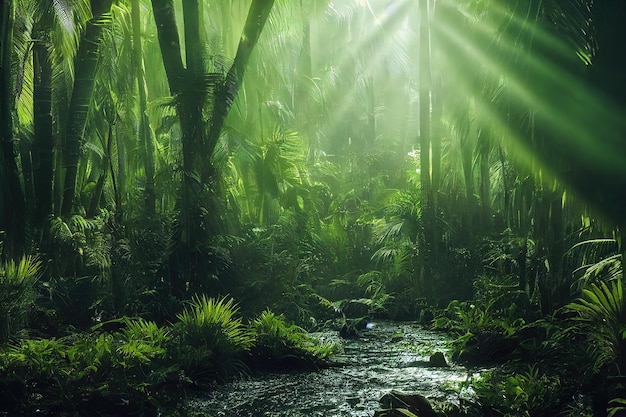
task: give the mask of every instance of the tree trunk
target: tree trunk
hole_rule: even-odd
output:
[[[205,135],[207,122],[203,115],[206,98],[206,86],[207,78],[204,67],[204,49],[202,45],[200,7],[197,0],[192,0],[183,3],[186,69],[183,64],[178,28],[172,0],[152,0],[153,11],[164,65],[171,94],[176,97],[176,108],[182,132],[183,158],[183,182],[179,206],[181,213],[179,223],[177,253],[173,255],[175,263],[184,275],[183,279],[192,284],[203,278],[202,264],[206,261],[199,250],[205,240],[203,234],[214,229],[220,222],[220,213],[216,211],[215,196],[217,192],[217,171],[210,160],[218,141],[225,119],[240,88],[246,65],[275,0],[253,0],[234,61],[225,79],[217,88],[213,105],[209,133]],[[184,284],[180,279],[173,286],[183,292]],[[202,216],[212,224],[201,225]],[[210,213],[210,218],[203,214],[206,210]]]
[[[479,156],[479,162],[480,182],[479,186],[480,194],[480,211],[481,215],[480,224],[483,233],[490,234],[492,229],[491,220],[491,211],[490,190],[491,186],[490,181],[490,167],[489,158],[491,150],[491,145],[486,130],[478,133],[477,147]]]
[[[75,72],[73,89],[68,112],[69,118],[65,131],[64,167],[65,175],[61,214],[66,217],[71,215],[74,201],[79,158],[84,139],[84,131],[87,121],[88,111],[94,87],[98,60],[98,49],[105,26],[102,20],[105,14],[110,11],[112,0],[92,0],[91,5],[93,16],[87,23],[75,60]]]
[[[139,112],[140,116],[139,121],[138,135],[140,140],[144,147],[145,152],[144,165],[146,179],[145,192],[145,206],[146,214],[151,218],[155,212],[155,202],[156,198],[154,178],[155,174],[154,135],[150,125],[147,113],[147,94],[145,80],[141,26],[141,13],[139,0],[132,0],[132,5],[133,47],[133,58],[139,96]]]
[[[19,172],[15,157],[12,110],[14,97],[11,80],[11,57],[13,50],[13,34],[15,7],[13,0],[3,1],[0,7],[1,18],[0,33],[0,167],[0,229],[5,230],[4,249],[3,258],[18,260],[24,253],[26,245],[25,226],[26,226],[24,193],[21,186]]]
[[[87,213],[87,217],[95,217],[100,206],[100,202],[102,195],[106,178],[109,172],[110,162],[110,155],[113,132],[113,128],[111,124],[109,124],[107,133],[106,142],[102,140],[103,150],[103,157],[102,157],[100,173],[97,181]]]
[[[223,84],[220,88],[216,96],[216,101],[213,110],[210,129],[207,146],[208,151],[212,153],[216,145],[218,140],[227,115],[236,97],[243,80],[245,69],[254,48],[259,38],[274,3],[274,0],[253,0],[251,4],[242,35],[233,64],[229,71]]]
[[[51,215],[53,210],[52,194],[53,186],[53,165],[54,159],[53,155],[54,143],[52,109],[52,63],[46,39],[47,33],[43,30],[37,30],[39,41],[34,43],[33,50],[34,83],[33,90],[34,124],[34,139],[32,152],[35,198],[34,225],[40,232],[47,217]]]
[[[474,234],[474,224],[473,220],[475,211],[475,192],[473,166],[473,146],[470,140],[471,122],[469,114],[470,106],[470,102],[468,98],[467,103],[468,114],[466,121],[468,128],[461,130],[460,135],[461,166],[463,173],[465,193],[465,208],[462,215],[463,225],[462,232],[462,236],[467,246],[471,242]]]
[[[113,166],[110,166],[112,177],[112,184],[114,188],[116,207],[116,216],[118,219],[122,219],[122,207],[123,197],[126,193],[127,171],[126,163],[127,159],[127,155],[126,144],[124,140],[124,135],[119,133],[119,126],[115,126],[113,133],[114,133],[117,153],[117,181],[116,183]],[[112,156],[108,162],[112,165]]]
[[[430,299],[433,293],[434,275],[434,262],[433,255],[434,243],[435,217],[432,194],[431,165],[431,79],[429,9],[428,0],[419,0],[420,23],[419,70],[419,111],[420,155],[421,200],[422,247],[420,251],[422,255],[421,284],[426,298]]]

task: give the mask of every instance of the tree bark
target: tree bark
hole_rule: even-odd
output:
[[[131,12],[133,31],[133,58],[139,98],[139,112],[140,116],[139,121],[138,135],[140,140],[144,147],[145,152],[144,165],[146,179],[145,192],[145,206],[146,214],[150,217],[155,214],[155,203],[156,199],[155,186],[155,176],[154,135],[150,125],[147,113],[147,94],[145,82],[145,72],[143,56],[142,36],[141,29],[141,17],[140,4],[139,0],[132,0]]]
[[[212,115],[210,130],[208,138],[207,149],[212,153],[216,145],[226,118],[242,84],[246,66],[254,49],[273,6],[275,0],[253,0],[250,7],[242,35],[233,64],[228,72],[224,82],[218,91],[215,104]]]
[[[481,217],[480,225],[483,233],[490,234],[492,229],[491,220],[491,203],[490,192],[491,188],[490,175],[490,163],[489,158],[491,150],[491,146],[486,130],[478,133],[477,142],[477,147],[479,158],[479,163],[480,181],[479,185],[480,195],[480,209]]]
[[[3,258],[18,260],[24,253],[26,244],[25,227],[26,226],[24,193],[21,186],[19,172],[16,160],[16,152],[14,148],[13,121],[13,101],[14,97],[11,79],[11,57],[13,50],[13,34],[15,7],[14,0],[3,1],[0,7],[0,17],[1,21],[0,30],[0,163],[0,229],[5,230],[4,249]]]
[[[98,60],[98,51],[101,37],[105,27],[102,19],[110,10],[113,0],[92,0],[91,5],[93,16],[87,23],[76,57],[74,66],[75,70],[74,84],[68,112],[69,116],[65,131],[64,167],[65,177],[61,215],[67,217],[71,215],[74,201],[79,158],[84,139],[84,132],[87,121],[88,111],[94,87]]]
[[[434,275],[434,262],[433,255],[434,243],[435,217],[432,194],[431,159],[431,79],[429,9],[429,0],[419,0],[420,25],[419,54],[419,117],[421,198],[422,245],[421,250],[422,257],[421,280],[425,298],[430,299],[433,293]]]
[[[53,167],[54,159],[53,155],[54,143],[52,109],[52,63],[47,43],[47,33],[43,30],[37,30],[38,39],[33,46],[34,85],[33,90],[34,124],[34,140],[32,152],[35,199],[34,222],[35,227],[40,230],[48,216],[52,214],[53,208],[52,196],[53,180]]]

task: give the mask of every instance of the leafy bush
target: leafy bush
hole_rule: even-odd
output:
[[[35,296],[34,287],[40,275],[41,262],[33,257],[23,257],[19,263],[12,261],[8,261],[0,265],[0,343],[6,341],[13,331],[25,322],[28,308],[34,300]]]
[[[170,341],[169,330],[143,320],[121,319],[126,327],[118,332],[106,333],[77,334],[58,339],[22,340],[7,346],[0,353],[0,410],[30,413],[37,409],[45,413],[54,413],[59,410],[86,415],[105,412],[120,413],[153,413],[157,406],[166,403],[171,395],[165,393],[167,386],[177,382],[178,367],[168,363],[166,349]]]
[[[495,415],[507,417],[529,417],[551,415],[550,413],[558,404],[558,395],[560,387],[560,381],[558,377],[541,373],[538,368],[531,366],[527,371],[510,375],[503,375],[495,371],[484,374],[483,378],[474,382],[474,390],[478,396],[482,411],[486,415]]]
[[[518,346],[518,332],[524,324],[523,319],[513,319],[492,314],[488,310],[470,302],[460,302],[455,300],[450,303],[441,316],[437,317],[434,322],[435,328],[450,332],[457,337],[452,343],[451,353],[454,359],[476,362],[490,361],[503,358],[512,353]]]
[[[238,308],[233,299],[222,298],[218,299],[208,298],[204,295],[194,297],[187,307],[177,315],[179,321],[174,324],[173,331],[175,342],[173,349],[174,360],[179,363],[182,369],[195,381],[201,381],[218,374],[228,374],[235,370],[241,370],[241,360],[242,354],[250,349],[254,342],[254,336],[242,322],[242,318],[235,318]]]
[[[567,329],[566,333],[581,334],[589,340],[587,351],[592,363],[592,370],[596,372],[606,365],[616,364],[618,369],[625,369],[626,361],[626,300],[624,296],[624,285],[621,280],[614,280],[608,283],[591,284],[589,288],[583,290],[581,298],[564,307],[564,311],[575,315],[572,326]]]
[[[320,365],[321,361],[339,350],[340,346],[334,343],[327,343],[314,338],[301,328],[295,325],[288,325],[285,321],[283,316],[278,316],[266,309],[252,323],[252,327],[256,335],[256,343],[251,353],[252,363],[257,367],[279,367],[286,364],[290,367],[316,367]]]
[[[311,337],[301,327],[286,324],[283,318],[267,310],[247,327],[237,315],[238,308],[232,299],[213,299],[197,295],[178,316],[179,321],[170,326],[161,327],[149,320],[123,318],[109,321],[93,327],[91,333],[77,333],[62,338],[17,340],[0,348],[0,413],[32,414],[37,410],[45,414],[57,414],[61,411],[76,415],[107,414],[122,414],[155,415],[164,405],[175,406],[189,384],[199,385],[244,369],[244,359],[263,358],[274,364],[278,361],[288,367],[317,366],[329,355],[338,349],[337,345],[319,341]]]

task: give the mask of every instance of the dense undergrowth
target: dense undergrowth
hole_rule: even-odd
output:
[[[434,327],[452,333],[456,338],[451,345],[451,354],[455,360],[470,366],[495,366],[492,371],[483,372],[480,377],[467,380],[465,388],[471,387],[475,401],[466,403],[466,413],[478,416],[572,416],[582,417],[623,415],[626,393],[621,372],[626,354],[624,347],[626,339],[624,313],[626,306],[621,278],[607,283],[592,284],[582,292],[582,296],[559,309],[549,316],[534,320],[526,319],[516,311],[516,305],[498,309],[483,299],[464,302],[452,301],[434,321]],[[538,315],[535,311],[530,317]]]
[[[289,368],[316,369],[324,365],[324,359],[341,347],[336,345],[322,343],[308,336],[304,330],[294,325],[288,325],[283,318],[267,310],[248,324],[237,316],[238,308],[232,299],[215,299],[199,296],[191,300],[173,323],[164,326],[139,318],[123,318],[95,325],[90,332],[72,333],[66,336],[47,338],[30,338],[25,335],[17,335],[0,349],[0,402],[2,411],[27,415],[158,415],[166,410],[170,414],[180,406],[187,392],[229,378],[288,363]]]
[[[79,266],[66,262],[65,271],[99,272],[107,264],[109,269],[96,278],[54,277],[49,266],[43,279],[44,264],[36,257],[25,257],[19,262],[9,261],[0,265],[2,344],[0,348],[0,411],[11,414],[74,415],[157,415],[161,413],[187,413],[181,407],[188,392],[240,375],[276,370],[317,369],[341,346],[321,343],[307,334],[307,330],[335,329],[344,337],[357,337],[366,318],[407,319],[420,321],[455,336],[450,348],[452,360],[473,367],[487,365],[495,369],[469,381],[461,388],[475,392],[457,412],[474,416],[613,416],[623,412],[626,401],[621,372],[626,364],[626,311],[621,264],[604,251],[576,270],[571,293],[579,295],[548,312],[543,312],[539,290],[520,289],[519,276],[512,272],[513,258],[506,249],[495,257],[493,247],[503,243],[490,241],[481,274],[473,279],[472,298],[454,299],[441,306],[420,296],[410,284],[411,275],[400,269],[348,273],[329,282],[318,279],[334,267],[332,254],[306,241],[290,246],[286,230],[260,231],[246,239],[223,240],[212,249],[216,275],[233,280],[212,283],[233,297],[209,296],[198,283],[188,282],[187,302],[179,298],[157,278],[166,271],[163,252],[171,249],[146,235],[126,237],[112,252],[113,260],[96,262],[97,228],[83,227],[82,259],[92,260]],[[152,254],[138,251],[148,238],[152,240]],[[590,248],[606,245],[606,241],[589,241]],[[457,271],[460,264],[448,263],[449,271]],[[528,264],[533,266],[532,252],[528,252]],[[241,256],[241,262],[232,262],[231,256]],[[137,277],[132,283],[124,275]],[[118,279],[128,283],[118,287]]]

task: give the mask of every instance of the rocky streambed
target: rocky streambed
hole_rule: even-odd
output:
[[[451,363],[447,366],[433,366],[429,359],[434,352],[447,353],[446,344],[449,340],[444,334],[427,329],[415,323],[375,322],[357,338],[341,340],[345,352],[335,356],[331,367],[315,372],[273,373],[244,379],[213,387],[210,391],[195,398],[189,404],[193,409],[217,417],[246,416],[288,416],[292,417],[329,416],[371,416],[380,408],[379,401],[382,396],[393,390],[408,392],[417,392],[432,400],[459,405],[460,396],[471,396],[471,388],[459,393],[459,388],[475,372]],[[331,339],[339,337],[332,333],[319,333],[317,337]]]

